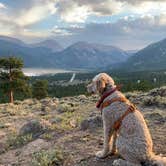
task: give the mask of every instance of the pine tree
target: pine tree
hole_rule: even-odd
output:
[[[24,92],[29,92],[29,87],[27,83],[28,77],[25,76],[22,71],[23,63],[23,62],[20,58],[12,57],[14,56],[10,57],[0,58],[0,88],[2,89],[3,93],[8,95],[9,97],[9,102],[12,103],[14,102],[14,94],[16,91],[16,93],[21,91]]]
[[[44,98],[48,96],[48,81],[46,80],[37,80],[33,83],[32,88],[32,94],[34,98],[40,99]]]

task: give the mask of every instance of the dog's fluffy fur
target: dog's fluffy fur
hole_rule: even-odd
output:
[[[129,107],[129,103],[119,102],[119,101],[111,104],[110,106],[103,108],[102,112],[102,116],[104,129],[104,146],[103,150],[96,153],[97,158],[102,158],[106,157],[110,153],[114,154],[116,151],[124,159],[119,159],[114,161],[113,166],[140,166],[141,164],[149,162],[151,165],[166,166],[166,158],[158,157],[160,156],[155,156],[152,149],[153,145],[150,133],[143,117],[141,113],[137,110],[134,112],[127,115],[123,120],[119,131],[115,131],[113,128],[113,124],[120,118]],[[91,84],[89,84],[87,88],[89,93],[98,93],[101,95],[108,90],[116,86],[115,85],[114,80],[110,76],[105,73],[101,73],[96,76],[93,80]],[[119,97],[123,97],[123,95],[120,91],[116,91],[108,97],[103,101],[111,100],[110,99]],[[111,146],[110,144],[111,141]]]

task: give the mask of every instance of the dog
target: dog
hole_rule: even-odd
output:
[[[96,153],[96,158],[104,158],[109,155],[113,155],[118,152],[122,159],[118,159],[113,161],[113,166],[136,166],[147,165],[147,163],[152,166],[152,165],[157,166],[166,166],[166,158],[164,157],[156,156],[153,152],[153,144],[151,136],[143,116],[139,110],[132,104],[125,97],[117,88],[114,81],[107,73],[101,73],[93,78],[92,82],[87,87],[87,91],[94,94],[99,93],[100,96],[102,96],[97,105],[97,106],[102,112],[102,116],[104,132],[104,146],[103,150]]]

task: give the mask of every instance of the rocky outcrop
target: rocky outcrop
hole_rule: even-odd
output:
[[[39,136],[43,133],[44,133],[44,129],[45,129],[43,125],[37,120],[32,120],[28,122],[24,125],[23,126],[20,130],[19,134],[22,135],[32,134],[33,138],[37,138]]]

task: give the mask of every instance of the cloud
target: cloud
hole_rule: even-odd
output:
[[[87,0],[60,0],[56,3],[57,13],[60,15],[61,19],[67,22],[81,22],[85,21],[88,17],[89,16],[93,15],[102,16],[111,16],[116,14],[120,14],[124,13],[129,12],[137,14],[143,14],[151,12],[152,13],[160,13],[164,12],[166,7],[166,3],[165,0],[161,0],[157,1],[153,0],[107,0],[95,0],[91,1]]]
[[[69,44],[81,40],[93,42],[99,41],[100,43],[116,45],[123,48],[140,48],[152,41],[155,41],[160,39],[166,35],[166,0],[93,0],[31,0],[27,1],[19,0],[15,0],[8,3],[0,3],[0,34],[13,36],[28,40],[44,39],[51,36],[55,37],[64,43]],[[33,25],[38,25],[35,27],[40,27],[40,22],[44,20],[48,20],[48,25],[52,20],[50,20],[50,15],[53,20],[55,18],[61,21],[55,21],[55,26],[51,28],[43,30],[33,28]],[[110,22],[115,18],[114,22]]]
[[[117,1],[130,3],[131,4],[138,4],[146,2],[165,2],[165,0],[117,0]]]
[[[101,24],[97,23],[92,23],[88,24],[84,27],[75,26],[73,27],[69,27],[64,30],[68,31],[72,35],[65,37],[58,37],[59,41],[64,42],[62,43],[68,44],[76,42],[81,40],[89,42],[98,42],[109,45],[114,45],[124,49],[138,49],[142,48],[150,43],[155,41],[160,40],[166,36],[166,24],[163,24],[162,19],[166,17],[163,15],[159,15],[161,16],[145,16],[140,18],[134,19],[129,17],[128,19],[122,19],[115,23],[105,23]]]
[[[60,15],[60,18],[65,21],[68,22],[84,22],[88,16],[89,15],[88,8],[87,6],[79,6],[78,4],[71,0],[72,1],[66,0],[59,0],[56,4],[56,6],[55,6],[57,9],[57,14]]]
[[[16,23],[17,23],[21,26],[23,26],[30,25],[39,21],[49,16],[51,12],[54,12],[52,7],[51,4],[44,4],[46,5],[41,5],[35,6],[31,8],[27,11],[26,10],[22,11],[22,12],[16,19]]]
[[[30,1],[15,0],[14,2],[10,2],[7,7],[3,4],[0,3],[0,8],[5,8],[5,10],[1,11],[0,10],[0,15],[3,15],[3,18],[1,16],[0,21],[2,18],[3,20],[5,19],[9,20],[9,18],[11,22],[14,22],[20,26],[27,26],[36,23],[41,20],[48,17],[50,15],[56,13],[55,2],[54,0],[28,0]]]
[[[13,1],[6,5],[0,3],[0,9],[3,7],[3,10],[0,10],[0,33],[2,35],[22,36],[28,37],[28,35],[31,36],[38,37],[41,36],[39,35],[47,37],[44,35],[42,31],[35,31],[28,29],[29,26],[35,24],[40,21],[47,18],[48,16],[53,15],[56,11],[55,5],[55,1],[53,0],[28,0],[30,1],[15,0],[13,3]]]
[[[65,28],[59,28],[58,26],[54,26],[52,30],[51,31],[52,34],[54,34],[54,36],[65,36],[72,35],[72,33],[71,33]]]
[[[121,3],[116,1],[117,0],[96,0],[92,1],[84,0],[74,0],[74,2],[81,6],[88,6],[90,11],[91,11],[91,13],[98,15],[112,15],[113,13],[117,13],[121,10],[122,6],[122,4]]]
[[[7,7],[2,3],[0,3],[0,9],[5,9]]]
[[[119,2],[114,1],[116,0],[95,0],[91,1],[85,0],[60,0],[56,3],[55,7],[57,8],[57,13],[61,18],[63,20],[67,22],[84,22],[89,17],[87,16],[96,15],[100,16],[105,15],[111,15],[114,13],[118,13],[121,9],[121,5],[123,5]]]

